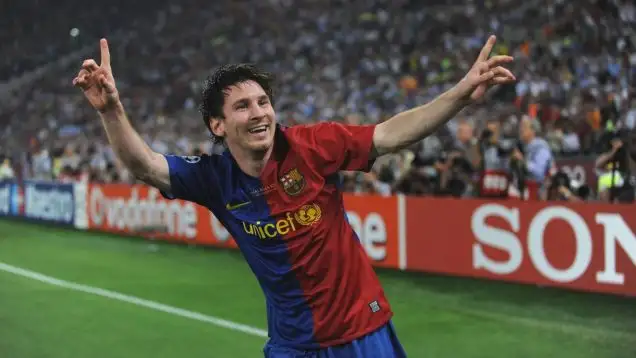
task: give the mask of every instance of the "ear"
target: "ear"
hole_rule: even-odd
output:
[[[210,129],[211,127],[212,132],[216,137],[220,137],[221,138],[225,136],[225,130],[224,121],[220,118],[210,118],[209,123]]]

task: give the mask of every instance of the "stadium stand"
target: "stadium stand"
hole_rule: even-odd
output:
[[[117,1],[94,3],[66,0],[53,8],[37,0],[27,0],[0,12],[9,29],[0,35],[0,76],[4,93],[0,105],[0,151],[11,159],[18,176],[73,178],[80,176],[97,182],[133,181],[110,151],[97,118],[71,81],[83,58],[96,55],[98,37],[109,37],[115,75],[130,117],[156,151],[189,154],[218,151],[202,131],[197,106],[201,82],[214,66],[228,62],[255,62],[278,75],[276,103],[280,121],[290,124],[335,120],[363,123],[376,123],[399,111],[426,102],[452,85],[465,73],[487,34],[496,33],[500,40],[496,52],[515,56],[516,85],[498,89],[487,107],[478,105],[466,110],[439,132],[398,155],[388,156],[376,163],[374,174],[363,176],[343,173],[347,190],[385,194],[400,192],[416,195],[474,196],[487,161],[471,158],[467,146],[475,147],[481,159],[487,124],[495,122],[502,139],[499,161],[508,162],[524,119],[546,140],[556,158],[587,155],[590,159],[607,148],[607,133],[636,129],[636,32],[636,8],[631,1],[608,0],[470,1],[451,6],[442,1],[388,0],[214,1],[186,0],[175,3],[164,1]]]

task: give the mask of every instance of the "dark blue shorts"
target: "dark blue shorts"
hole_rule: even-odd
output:
[[[264,349],[265,358],[366,358],[370,357],[375,358],[406,358],[406,354],[397,337],[393,324],[391,322],[376,331],[351,342],[343,345],[308,351],[282,347],[268,342]]]

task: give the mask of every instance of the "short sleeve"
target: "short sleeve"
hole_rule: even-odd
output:
[[[371,154],[373,146],[373,136],[375,129],[375,125],[349,125],[333,122],[326,122],[309,126],[298,126],[290,128],[290,136],[293,141],[303,145],[307,152],[305,156],[319,173],[325,176],[330,175],[342,170],[353,171],[370,171],[374,159]]]
[[[170,192],[162,192],[161,194],[168,199],[180,199],[197,203],[209,207],[211,206],[215,199],[218,200],[220,190],[219,175],[220,170],[218,160],[211,156],[206,155],[202,156],[183,156],[165,155],[168,163],[170,176]]]

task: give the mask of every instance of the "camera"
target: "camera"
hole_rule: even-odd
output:
[[[492,139],[493,133],[490,129],[486,128],[481,134],[479,140],[482,150],[491,146],[496,148],[498,156],[501,157],[508,157],[516,148],[523,153],[523,149],[521,143],[517,141],[507,139],[499,140],[493,144]]]
[[[581,200],[588,200],[591,193],[590,189],[588,186],[570,178],[566,172],[559,171],[550,178],[550,185],[548,188],[548,200],[568,200],[560,191],[561,188],[565,188]]]

